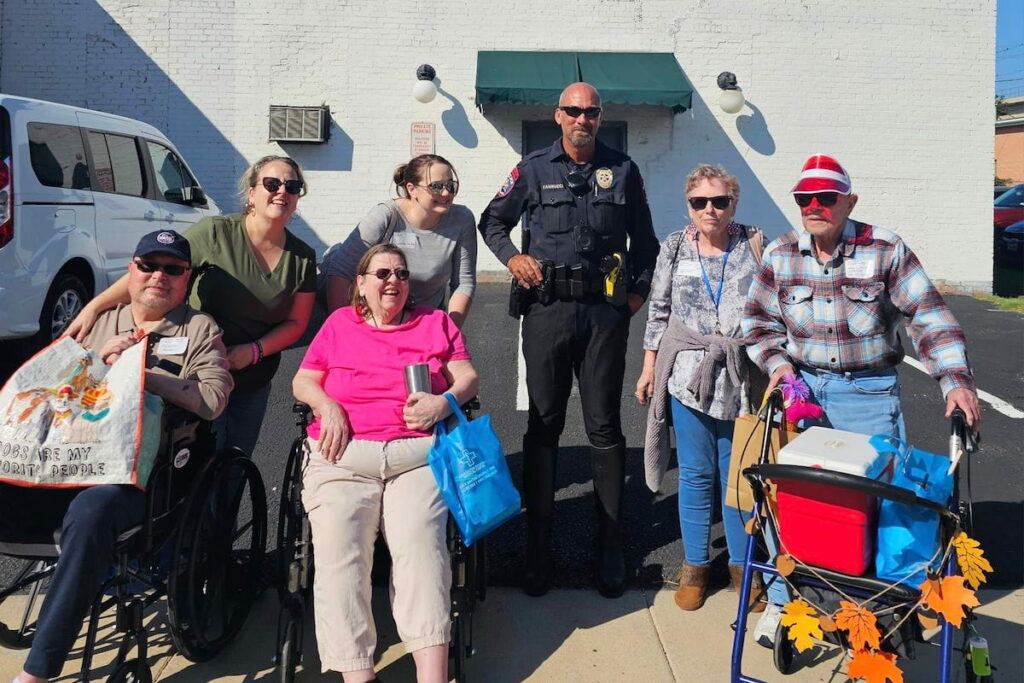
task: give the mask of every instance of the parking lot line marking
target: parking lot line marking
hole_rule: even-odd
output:
[[[991,405],[992,408],[1005,415],[1011,418],[1018,419],[1024,418],[1024,412],[1018,409],[1011,404],[985,391],[978,389],[977,392],[979,399]],[[924,365],[919,361],[909,356],[905,356],[904,362],[926,374],[929,374]]]
[[[516,405],[517,411],[527,411],[529,406],[528,394],[526,384],[526,376],[525,359],[522,349],[522,318],[520,318],[518,327],[517,342],[517,382]]]

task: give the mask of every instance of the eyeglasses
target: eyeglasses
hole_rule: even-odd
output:
[[[295,179],[287,180],[283,180],[272,177],[265,177],[261,179],[262,185],[266,191],[272,194],[277,192],[283,184],[286,193],[292,195],[299,195],[304,186],[303,181]]]
[[[823,193],[805,194],[794,194],[794,198],[797,204],[802,208],[810,206],[812,201],[816,199],[818,204],[823,207],[831,207],[837,202],[839,194],[836,192],[821,192]]]
[[[137,259],[134,262],[139,271],[149,274],[156,271],[160,271],[171,277],[176,277],[180,276],[190,269],[190,266],[186,266],[174,264],[163,264],[151,260]]]
[[[582,114],[588,119],[594,119],[599,117],[602,111],[602,108],[597,106],[592,106],[583,108],[574,106],[560,106],[557,108],[572,118],[577,118]]]
[[[410,276],[410,270],[403,268],[394,269],[380,268],[370,272],[378,279],[383,281],[389,279],[392,274],[400,281],[404,281],[408,280]]]
[[[700,211],[705,209],[709,201],[715,209],[723,210],[729,207],[733,199],[731,196],[725,195],[726,196],[704,197],[691,197],[687,198],[689,205],[696,211]]]
[[[458,193],[459,187],[459,182],[455,180],[450,180],[446,181],[436,181],[416,186],[425,188],[435,195],[440,195],[443,190],[447,190],[450,194],[454,195]]]

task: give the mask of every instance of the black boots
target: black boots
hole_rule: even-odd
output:
[[[550,590],[550,555],[552,518],[554,498],[557,446],[532,446],[524,439],[523,489],[527,523],[527,548],[525,573],[523,579],[523,589],[529,596],[540,597]]]
[[[607,598],[618,598],[624,593],[626,579],[626,570],[620,524],[625,468],[625,444],[621,444],[607,448],[590,448],[598,523],[597,536],[596,574],[598,593]]]

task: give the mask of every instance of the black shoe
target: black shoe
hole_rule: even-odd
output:
[[[605,598],[617,598],[623,595],[626,584],[626,569],[620,524],[625,463],[625,444],[607,448],[590,448],[594,484],[596,508],[598,519],[596,565],[596,581],[598,592]]]
[[[527,535],[526,563],[522,587],[528,596],[539,597],[547,593],[551,587],[550,574],[550,555],[552,514],[553,510],[557,447],[543,446],[531,446],[524,437],[524,458],[523,481],[524,502],[526,507]]]

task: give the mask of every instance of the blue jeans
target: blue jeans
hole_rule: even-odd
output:
[[[270,383],[254,392],[244,394],[232,393],[229,398],[228,405],[222,414],[212,422],[212,429],[216,442],[217,450],[233,447],[239,448],[251,457],[259,437],[260,430],[267,406],[271,387]]]
[[[41,608],[34,640],[24,666],[26,672],[42,678],[53,678],[59,675],[93,601],[113,564],[115,543],[119,534],[141,521],[145,513],[145,493],[130,486],[100,485],[81,490],[71,502],[64,517],[60,539],[61,552]]]
[[[820,424],[827,427],[870,435],[883,434],[905,439],[905,425],[900,403],[900,385],[896,369],[845,373],[836,373],[802,368],[799,373],[810,388],[813,400],[823,407],[825,413]]]
[[[719,420],[682,404],[673,397],[671,403],[679,468],[679,517],[686,562],[693,565],[703,565],[709,563],[709,546],[712,511],[716,484],[720,492],[720,500],[724,501],[727,482],[734,424],[732,420]],[[744,525],[750,514],[722,504],[722,515],[730,564],[743,564],[747,538]]]

